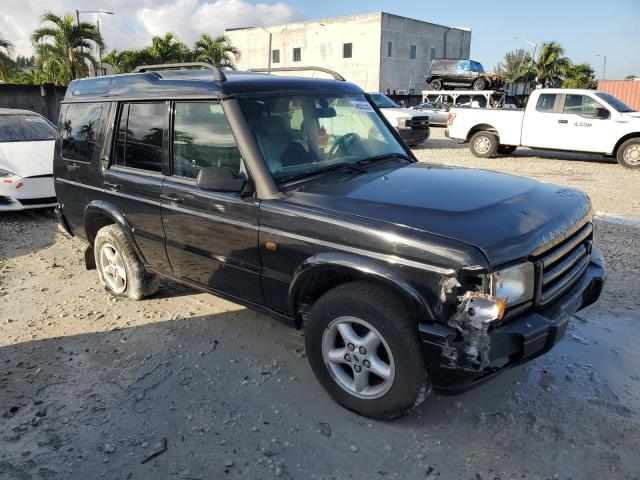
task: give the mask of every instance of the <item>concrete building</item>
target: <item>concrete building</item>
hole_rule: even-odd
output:
[[[453,28],[381,12],[372,13],[264,27],[235,28],[226,30],[226,34],[242,54],[237,68],[242,69],[275,67],[320,66],[335,70],[367,91],[377,91],[395,93],[419,94],[425,86],[425,75],[433,58],[469,58],[470,52],[471,30],[467,28]]]

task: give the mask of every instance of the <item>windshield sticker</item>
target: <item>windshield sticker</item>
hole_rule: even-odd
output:
[[[364,101],[355,101],[355,100],[351,102],[356,109],[356,110],[364,112],[372,112],[374,111],[372,107],[368,102]]]

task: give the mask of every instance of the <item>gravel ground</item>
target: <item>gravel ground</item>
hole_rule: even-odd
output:
[[[433,127],[431,131],[431,138],[414,152],[421,161],[492,170],[533,178],[545,182],[578,188],[588,193],[597,212],[624,217],[635,222],[640,222],[640,170],[632,170],[621,167],[614,159],[594,154],[579,154],[536,150],[520,147],[514,154],[501,156],[489,159],[482,159],[474,157],[469,150],[468,144],[460,144],[455,140],[447,139],[444,134],[445,128]]]
[[[303,335],[252,311],[169,282],[163,282],[157,296],[142,302],[111,298],[99,286],[96,273],[83,269],[83,243],[57,234],[51,211],[0,216],[0,479],[201,479],[238,478],[345,479],[398,478],[525,479],[638,478],[638,446],[640,442],[640,396],[637,273],[640,268],[639,230],[626,225],[598,222],[596,240],[608,263],[609,280],[602,301],[575,316],[565,339],[551,352],[461,396],[431,395],[415,413],[389,424],[366,420],[334,404],[314,379],[305,357]]]

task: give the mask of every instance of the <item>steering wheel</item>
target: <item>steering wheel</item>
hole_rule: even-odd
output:
[[[344,135],[338,139],[330,149],[329,154],[333,155],[337,152],[338,148],[342,148],[345,153],[349,153],[349,148],[355,144],[355,143],[360,141],[360,136],[353,132],[351,132]]]

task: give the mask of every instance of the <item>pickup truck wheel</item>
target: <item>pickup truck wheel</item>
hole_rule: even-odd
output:
[[[497,149],[497,153],[504,155],[508,155],[511,154],[516,151],[517,147],[518,146],[506,145],[499,145]]]
[[[439,79],[435,79],[431,81],[430,84],[432,90],[442,90],[443,86],[442,81]]]
[[[472,82],[472,89],[475,90],[485,90],[487,87],[487,81],[482,78],[478,78]]]
[[[338,286],[325,294],[313,306],[305,327],[305,341],[309,362],[320,383],[334,400],[345,407],[366,417],[387,420],[402,416],[424,400],[429,384],[416,322],[400,297],[389,290],[368,282],[352,282]]]
[[[620,165],[626,168],[635,169],[640,168],[640,138],[631,138],[623,143],[618,149],[617,154],[617,160]]]
[[[100,229],[95,237],[94,248],[95,261],[100,279],[107,291],[116,296],[125,296],[135,300],[140,300],[154,294],[158,289],[158,276],[147,272],[124,233],[117,225],[111,224]]]
[[[489,158],[494,156],[497,152],[499,143],[497,137],[494,133],[487,131],[480,131],[473,135],[470,140],[470,149],[473,155],[479,158]]]

